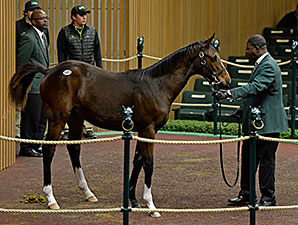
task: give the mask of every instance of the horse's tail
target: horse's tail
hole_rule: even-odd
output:
[[[38,63],[30,62],[32,63],[25,64],[18,67],[16,72],[11,79],[9,85],[9,96],[11,101],[14,102],[18,109],[22,109],[25,107],[29,89],[30,89],[34,78],[37,72],[41,72],[42,74],[46,74],[49,69],[42,65],[42,64]]]

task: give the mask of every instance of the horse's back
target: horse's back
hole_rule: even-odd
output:
[[[54,121],[60,114],[67,119],[75,107],[86,120],[90,121],[94,124],[106,126],[105,121],[115,120],[120,116],[122,121],[122,105],[133,104],[133,91],[134,89],[131,80],[127,74],[111,72],[79,61],[70,60],[59,64],[50,70],[40,86],[40,91],[43,103],[48,115],[52,116]]]

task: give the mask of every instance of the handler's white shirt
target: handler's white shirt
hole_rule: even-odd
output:
[[[43,37],[44,33],[34,26],[32,26],[37,32],[42,42],[43,46],[46,46],[44,42],[44,41]]]

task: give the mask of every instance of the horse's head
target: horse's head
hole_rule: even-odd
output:
[[[215,32],[209,39],[202,41],[197,59],[194,61],[193,66],[197,71],[200,74],[207,80],[208,80],[210,84],[212,87],[216,84],[221,88],[225,89],[229,87],[231,80],[230,76],[225,67],[221,61],[221,59],[218,53],[211,43],[215,34]]]

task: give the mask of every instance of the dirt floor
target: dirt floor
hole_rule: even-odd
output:
[[[157,144],[155,148],[155,160],[152,191],[155,203],[158,208],[185,209],[228,208],[227,199],[237,195],[239,188],[239,181],[236,187],[230,188],[225,185],[221,175],[219,160],[219,145],[165,145]],[[114,208],[121,207],[123,200],[123,141],[83,145],[81,155],[83,168],[90,187],[99,199],[98,203],[88,203],[84,201],[84,197],[77,187],[76,182],[66,148],[62,145],[58,146],[52,166],[52,179],[55,196],[62,209],[77,209]],[[46,204],[24,203],[24,196],[33,195],[44,195],[42,191],[43,180],[42,169],[42,158],[17,157],[16,164],[9,168],[0,172],[0,208],[11,209],[46,209]],[[207,213],[162,213],[162,217],[158,218],[149,217],[146,213],[129,213],[129,224],[183,224],[187,225],[200,224],[225,224],[230,225],[249,224],[249,211],[243,212]],[[279,206],[298,205],[298,146],[291,144],[280,144],[277,155],[276,182],[276,188],[277,202]],[[41,224],[45,225],[64,224],[122,224],[123,213],[59,214],[16,214],[0,213],[0,224]],[[298,218],[298,210],[261,211],[256,213],[256,220],[258,225],[297,224]],[[225,167],[228,179],[232,181],[236,174],[236,143],[224,144],[224,153]],[[173,140],[210,140],[213,138],[158,134],[156,139]],[[142,170],[137,188],[137,197],[140,203],[145,207],[142,199],[144,179],[144,174]],[[131,163],[136,142],[131,141]]]

